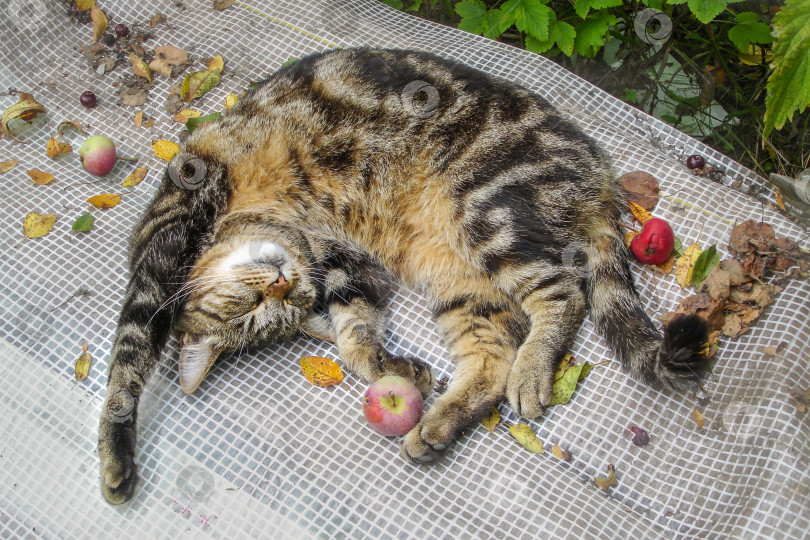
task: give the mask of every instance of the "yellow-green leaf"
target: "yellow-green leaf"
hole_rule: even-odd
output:
[[[87,202],[96,207],[103,209],[107,209],[111,208],[115,206],[120,202],[121,198],[120,194],[105,193],[94,196],[88,199]]]
[[[29,212],[24,219],[23,226],[24,234],[26,238],[39,238],[49,233],[52,229],[56,220],[56,214],[40,214],[33,212]]]
[[[525,424],[516,424],[509,427],[510,434],[526,449],[531,452],[538,454],[543,454],[544,450],[542,442],[537,437],[531,428]]]
[[[675,264],[674,272],[679,285],[683,288],[688,287],[692,282],[692,276],[695,264],[702,251],[698,243],[696,242],[686,249],[681,257],[679,257]]]
[[[613,486],[618,484],[617,480],[615,476],[615,468],[611,463],[608,467],[609,473],[607,477],[598,477],[594,476],[594,481],[597,486],[601,489],[608,489]]]
[[[76,0],[76,7],[77,11],[85,11],[89,9],[93,6],[95,5],[95,0]]]
[[[198,110],[188,109],[184,109],[177,113],[173,118],[174,121],[180,123],[186,123],[189,118],[194,118],[202,116],[202,112]]]
[[[122,187],[133,187],[138,185],[146,176],[147,172],[147,168],[137,168],[126,178],[122,184]]]
[[[195,72],[187,74],[182,84],[181,91],[181,97],[185,102],[189,102],[202,96],[216,86],[220,81],[220,76],[218,72],[214,71],[204,71],[200,72]]]
[[[224,60],[221,55],[217,55],[208,62],[207,66],[207,70],[220,74],[224,68]]]
[[[179,154],[179,146],[173,142],[165,140],[158,140],[152,142],[153,151],[157,157],[166,161],[171,161],[178,152]]]
[[[338,384],[343,380],[343,374],[339,365],[335,362],[327,358],[315,356],[310,356],[306,357],[302,357],[300,361],[302,372],[308,381],[317,386],[323,387]]]
[[[501,422],[501,417],[497,408],[498,407],[493,407],[493,408],[489,415],[483,419],[482,419],[481,423],[487,428],[490,433],[491,438],[495,428],[497,424]]]
[[[586,377],[590,371],[591,367],[588,361],[584,363],[567,367],[560,377],[555,377],[552,399],[550,405],[554,405],[565,404],[569,402],[576,388],[578,382]]]
[[[151,70],[148,65],[139,57],[133,53],[129,53],[129,58],[133,68],[133,72],[137,75],[146,78],[151,84],[152,80]]]
[[[75,380],[79,382],[83,381],[88,376],[91,362],[91,355],[87,351],[87,343],[82,346],[82,353],[76,361],[74,370]]]

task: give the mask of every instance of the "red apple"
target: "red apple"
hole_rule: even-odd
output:
[[[366,419],[377,432],[385,436],[397,436],[404,435],[414,427],[420,419],[423,408],[423,399],[421,393],[411,381],[399,376],[385,376],[373,383],[366,391],[363,398],[363,413]]]
[[[630,250],[640,262],[648,264],[660,264],[666,261],[670,256],[675,244],[673,231],[667,222],[659,218],[652,218],[645,222],[640,233],[633,237],[630,244]]]
[[[112,170],[116,162],[116,150],[114,142],[108,137],[101,135],[94,135],[87,138],[81,146],[78,152],[82,164],[85,170],[91,174],[97,176],[105,176]]]

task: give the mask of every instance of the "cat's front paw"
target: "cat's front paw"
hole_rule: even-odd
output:
[[[138,477],[134,460],[136,437],[136,425],[133,413],[121,414],[126,411],[126,406],[113,411],[108,401],[105,405],[99,427],[98,449],[100,464],[100,487],[105,500],[112,505],[119,505],[128,501],[133,495],[137,482]]]
[[[550,404],[553,396],[553,372],[550,377],[538,370],[531,370],[527,372],[514,366],[508,377],[506,395],[510,405],[514,412],[525,418],[535,418],[541,415],[546,407]]]
[[[415,427],[404,436],[400,446],[403,457],[416,464],[429,464],[438,460],[453,441],[452,435],[448,430],[449,426],[440,422],[433,422],[428,418],[423,418]]]
[[[396,356],[385,352],[380,354],[377,363],[380,377],[391,375],[401,376],[413,382],[420,391],[425,398],[435,385],[435,378],[430,367],[422,361],[415,358],[400,356]]]

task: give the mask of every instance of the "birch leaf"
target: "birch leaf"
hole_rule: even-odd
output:
[[[13,159],[6,161],[0,162],[0,174],[4,173],[9,171],[18,165],[18,161]]]
[[[88,375],[91,362],[91,355],[87,351],[87,344],[82,344],[82,353],[76,361],[74,370],[75,380],[79,382],[83,381]]]
[[[212,71],[203,71],[201,72],[195,72],[187,74],[183,81],[181,89],[181,97],[185,102],[189,102],[202,96],[220,83],[220,76],[218,72]]]
[[[173,118],[174,121],[180,123],[186,123],[189,118],[194,118],[202,116],[202,112],[198,110],[188,109],[184,109],[177,113]]]
[[[24,234],[26,238],[39,238],[49,233],[52,229],[56,220],[56,214],[40,214],[33,212],[29,212],[24,219],[23,226]]]
[[[676,261],[674,271],[676,279],[681,287],[685,289],[687,287],[692,283],[692,278],[694,266],[702,251],[698,243],[696,242],[688,247],[684,252],[684,254]]]
[[[108,23],[106,16],[100,8],[94,4],[90,8],[90,14],[93,30],[93,36],[92,43],[97,43],[105,33]]]
[[[104,209],[108,209],[114,207],[119,203],[121,199],[121,194],[116,194],[107,193],[94,196],[88,199],[87,202],[94,206],[98,208]]]
[[[53,182],[54,178],[52,174],[37,170],[28,170],[27,173],[37,185],[47,185]]]
[[[129,53],[129,58],[133,68],[133,72],[138,76],[144,77],[152,84],[152,78],[151,71],[148,65],[139,57],[133,53]]]
[[[542,442],[537,437],[531,428],[531,427],[525,424],[517,424],[509,426],[510,434],[526,449],[532,453],[543,454],[544,450]]]
[[[207,66],[207,70],[215,73],[220,74],[224,68],[224,60],[221,55],[217,55],[208,62]]]
[[[631,201],[628,204],[630,211],[635,219],[642,225],[647,221],[653,217],[651,213],[641,206]]]
[[[323,387],[338,384],[343,380],[343,374],[339,365],[335,362],[327,358],[314,356],[302,357],[300,361],[302,372],[307,380],[316,386]]]
[[[615,468],[611,463],[608,467],[609,473],[607,477],[602,478],[594,476],[594,481],[597,486],[601,489],[607,489],[618,484],[617,480],[615,476]]]
[[[179,146],[173,142],[165,140],[158,140],[152,142],[153,151],[158,158],[170,162],[179,151]]]
[[[28,121],[32,120],[36,115],[46,112],[44,106],[36,101],[30,93],[18,92],[18,102],[12,105],[3,112],[0,122],[3,131],[13,138],[9,126],[10,122],[15,120]]]
[[[229,93],[225,98],[225,105],[226,111],[230,111],[233,106],[238,102],[238,96],[233,93]]]
[[[61,142],[57,140],[51,135],[47,144],[46,149],[46,153],[48,157],[54,159],[58,156],[72,151],[72,147],[65,143]]]
[[[501,417],[497,408],[498,407],[493,407],[491,413],[480,422],[487,428],[490,433],[490,437],[492,438],[496,424],[500,423]]]
[[[148,170],[142,167],[143,168],[137,168],[122,182],[122,187],[132,187],[136,186],[146,177]]]
[[[86,212],[76,220],[72,226],[72,231],[86,232],[92,229],[94,223],[94,219],[90,212]]]

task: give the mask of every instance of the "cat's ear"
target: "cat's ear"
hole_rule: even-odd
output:
[[[187,394],[193,393],[199,386],[221,352],[220,348],[215,347],[211,340],[205,336],[183,333],[180,337],[181,347],[179,359],[179,380],[182,390]]]

